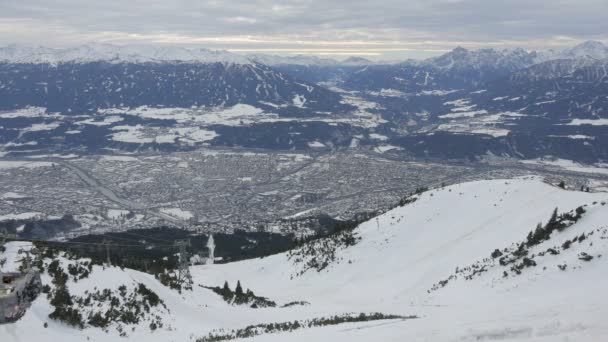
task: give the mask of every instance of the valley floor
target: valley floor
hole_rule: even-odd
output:
[[[288,233],[295,229],[284,220],[309,218],[324,214],[343,219],[351,219],[358,214],[391,208],[406,194],[420,187],[429,187],[485,179],[499,179],[532,174],[540,175],[555,182],[563,180],[571,187],[589,186],[594,190],[608,188],[608,176],[605,165],[584,165],[564,160],[521,160],[488,156],[479,162],[432,161],[412,158],[398,153],[377,153],[370,151],[339,151],[328,153],[282,152],[263,150],[226,149],[202,149],[193,152],[73,156],[60,157],[44,155],[18,159],[0,159],[0,223],[10,219],[19,219],[22,226],[29,220],[56,220],[69,213],[77,223],[40,238],[64,238],[111,231],[155,227],[167,225],[209,232],[231,232],[236,229],[255,230],[261,225],[268,231]]]

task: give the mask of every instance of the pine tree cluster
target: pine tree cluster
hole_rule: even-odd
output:
[[[221,296],[227,302],[231,304],[238,305],[247,305],[252,308],[273,307],[277,306],[275,302],[265,297],[257,296],[249,289],[244,292],[240,282],[241,281],[237,281],[236,289],[232,291],[227,281],[226,281],[222,287],[205,287],[210,289]]]
[[[476,276],[488,271],[491,267],[508,267],[508,269],[503,271],[503,276],[517,275],[521,274],[524,269],[537,266],[537,260],[546,256],[555,256],[577,244],[582,247],[581,242],[585,241],[588,237],[597,233],[601,234],[600,239],[608,239],[608,228],[599,228],[595,230],[575,236],[574,238],[565,241],[559,246],[553,246],[539,252],[531,253],[529,248],[539,245],[543,242],[551,239],[551,236],[554,231],[562,231],[580,220],[586,211],[584,206],[579,206],[574,210],[566,213],[558,214],[557,208],[554,209],[546,225],[538,224],[535,230],[529,233],[525,240],[512,244],[512,246],[502,249],[495,249],[490,253],[490,257],[479,260],[469,266],[463,267],[456,267],[456,272],[447,278],[436,283],[426,292],[436,291],[444,287],[451,281],[460,278],[467,280],[471,280]],[[578,259],[585,261],[593,260],[594,256],[581,252]],[[566,270],[566,265],[558,265],[560,270]],[[498,259],[498,265],[496,265],[496,259]]]
[[[143,284],[139,283],[134,289],[129,289],[124,285],[120,286],[117,291],[105,288],[100,290],[96,288],[92,291],[85,291],[83,296],[70,295],[67,283],[71,276],[75,282],[88,276],[92,270],[92,264],[87,261],[70,261],[67,267],[69,272],[65,272],[58,259],[54,259],[46,268],[52,279],[54,290],[48,284],[42,287],[42,292],[46,293],[53,310],[48,317],[52,319],[57,320],[78,328],[84,328],[88,326],[103,328],[108,328],[112,323],[116,323],[116,328],[123,337],[127,335],[122,325],[137,325],[143,321],[150,321],[150,329],[154,330],[163,326],[162,317],[156,313],[152,313],[151,307],[161,307],[161,310],[168,310],[158,295]]]
[[[575,209],[574,213],[565,213],[561,215],[558,215],[558,208],[555,208],[548,222],[543,226],[541,222],[537,225],[536,229],[528,234],[526,241],[526,245],[529,247],[537,245],[544,241],[548,240],[553,232],[557,230],[561,231],[575,223],[580,219],[585,212],[585,210],[581,205]]]

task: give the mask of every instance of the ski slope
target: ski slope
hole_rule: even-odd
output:
[[[472,281],[457,281],[436,292],[426,293],[434,283],[448,277],[456,267],[467,266],[477,260],[489,257],[491,252],[523,240],[538,222],[547,222],[554,207],[567,211],[588,203],[588,211],[578,223],[552,238],[551,245],[586,231],[608,226],[608,207],[600,204],[608,199],[605,193],[592,194],[565,190],[546,184],[535,178],[484,181],[461,184],[424,193],[416,202],[393,210],[360,226],[361,243],[340,252],[343,261],[319,273],[310,271],[292,281],[293,267],[283,255],[225,265],[217,265],[197,270],[197,276],[209,278],[211,273],[216,281],[246,279],[247,284],[262,294],[286,301],[302,298],[327,311],[372,311],[421,315],[421,319],[373,328],[384,340],[439,341],[493,339],[555,341],[556,336],[570,337],[577,341],[599,341],[598,336],[608,337],[608,326],[601,317],[608,312],[608,295],[604,289],[608,286],[607,260],[601,258],[588,263],[578,260],[575,252],[559,255],[547,263],[547,271],[542,264],[517,276],[503,279],[502,272],[490,272]],[[340,327],[334,327],[313,338],[327,340],[371,340],[368,329],[343,331]],[[585,266],[581,269],[561,271],[556,265],[565,262]],[[607,239],[598,239],[594,243],[598,253],[607,252]],[[289,338],[294,341],[296,335],[308,340],[315,334],[311,331],[302,331]],[[273,340],[274,336],[265,336],[262,340]]]
[[[608,341],[608,324],[605,320],[608,310],[608,263],[602,255],[608,250],[608,215],[608,194],[564,190],[533,177],[515,179],[469,182],[422,193],[415,202],[399,207],[360,225],[355,231],[360,240],[356,245],[336,250],[336,260],[320,272],[313,269],[300,274],[303,266],[284,254],[227,264],[193,266],[194,290],[180,294],[161,285],[150,275],[126,269],[95,267],[89,278],[68,286],[72,295],[97,286],[115,288],[123,284],[143,283],[157,293],[166,303],[169,313],[163,313],[168,327],[153,332],[139,326],[128,334],[129,338],[144,338],[148,341],[192,341],[217,328],[241,328],[250,324],[292,321],[352,312],[377,312],[402,315],[418,315],[418,319],[357,323],[298,330],[288,333],[262,335],[247,340],[272,341],[495,341]],[[51,309],[45,297],[41,295],[20,322],[0,327],[0,339],[11,341],[43,341],[57,339],[64,341],[113,341],[119,338],[115,329],[105,332],[95,328],[77,330],[46,318]],[[504,276],[505,269],[489,256],[496,249],[508,248],[524,240],[539,222],[546,223],[555,207],[562,213],[584,205],[586,212],[578,222],[561,232],[554,232],[550,239],[528,249],[537,266],[522,269],[521,274]],[[310,305],[257,309],[229,305],[212,292],[197,285],[221,286],[227,280],[233,289],[238,280],[259,295],[267,297],[280,305],[295,301],[306,301]],[[488,262],[487,270],[466,281],[461,273],[443,287],[431,291],[434,284],[479,261]],[[588,237],[555,255],[539,255],[549,248],[557,247],[583,233]],[[582,251],[595,257],[589,261],[579,260]],[[50,281],[47,275],[43,275],[43,283]],[[557,265],[567,265],[563,271]],[[17,241],[8,248],[16,248]]]

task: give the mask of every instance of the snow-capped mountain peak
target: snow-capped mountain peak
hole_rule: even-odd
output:
[[[476,50],[469,50],[459,46],[446,54],[426,60],[425,63],[444,70],[458,68],[470,68],[474,69],[487,68],[494,68],[499,67],[514,70],[529,66],[533,64],[533,59],[534,53],[529,53],[522,49],[509,49],[497,50],[492,48],[488,48]]]
[[[587,41],[566,50],[561,54],[565,57],[573,59],[585,58],[600,59],[604,59],[608,58],[608,48],[603,43],[596,41]]]
[[[538,52],[536,61],[540,63],[552,60],[563,59],[590,60],[608,59],[608,48],[602,43],[598,41],[587,41],[573,47],[561,50],[557,50],[551,49]]]

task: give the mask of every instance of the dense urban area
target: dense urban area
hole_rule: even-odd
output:
[[[307,219],[325,215],[344,220],[354,219],[358,214],[387,211],[403,197],[420,187],[434,187],[481,179],[507,178],[524,175],[536,174],[556,183],[563,181],[571,188],[589,187],[593,192],[608,185],[608,173],[604,169],[557,161],[527,161],[491,156],[475,162],[419,160],[404,156],[397,151],[383,154],[370,151],[351,151],[327,153],[298,153],[290,152],[204,149],[191,152],[164,154],[101,155],[27,158],[0,161],[0,216],[4,220],[41,220],[58,219],[68,215],[77,222],[70,229],[58,230],[55,238],[66,238],[84,234],[163,226],[171,226],[205,232],[231,232],[235,230],[311,233]]]

